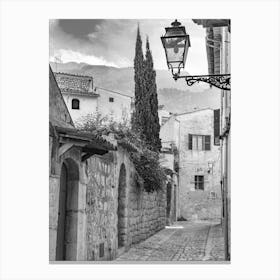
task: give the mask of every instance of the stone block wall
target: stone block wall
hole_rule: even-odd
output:
[[[209,191],[203,191],[197,190],[199,191],[188,191],[182,201],[188,207],[183,209],[182,213],[185,219],[190,220],[217,220],[221,218],[221,209],[222,205],[221,196],[214,195]]]
[[[129,195],[130,200],[129,205],[128,214],[129,212],[128,229],[128,244],[134,244],[146,239],[158,231],[164,228],[165,224],[166,214],[165,215],[166,207],[165,192],[158,191],[160,192],[149,193],[137,190],[134,185],[131,189]]]
[[[121,247],[125,250],[128,249],[131,245],[144,240],[158,231],[164,228],[165,224],[166,198],[166,194],[165,190],[152,193],[148,193],[137,187],[135,180],[135,170],[133,165],[128,156],[127,152],[120,147],[118,152],[111,152],[109,155],[100,157],[93,157],[88,160],[86,171],[88,180],[87,187],[87,203],[86,207],[87,219],[87,231],[86,236],[87,260],[113,260],[118,255],[119,242],[124,241]],[[122,164],[125,169],[125,188],[121,194],[121,198],[119,198],[120,172]],[[118,219],[122,219],[123,223],[122,227],[118,229]],[[123,203],[124,207],[118,212],[118,203]]]
[[[86,248],[87,252],[86,255],[87,260],[108,260],[113,259],[116,255],[117,233],[116,225],[117,221],[116,211],[117,203],[116,199],[117,197],[117,187],[115,183],[114,161],[112,153],[101,157],[94,156],[86,161],[85,168],[87,179],[86,208],[86,217],[87,221],[86,230]]]
[[[214,114],[212,109],[206,109],[183,115],[177,117],[180,121],[180,135],[179,158],[179,194],[180,198],[179,205],[179,216],[180,216],[188,220],[214,220],[221,219],[222,208],[221,187],[220,183],[221,177],[221,165],[220,146],[214,146]],[[189,134],[196,135],[210,135],[211,141],[210,150],[197,150],[189,149]],[[195,189],[195,176],[203,176],[204,180],[204,190]]]
[[[135,169],[126,151],[118,146],[118,151],[109,153],[102,156],[93,156],[85,161],[81,162],[81,150],[77,147],[72,147],[62,155],[58,157],[58,143],[51,136],[50,143],[50,156],[49,207],[49,258],[51,262],[57,260],[57,240],[58,236],[61,187],[61,171],[64,163],[67,168],[67,189],[67,193],[71,193],[71,200],[67,205],[65,223],[66,240],[74,241],[66,248],[66,260],[93,261],[114,260],[120,251],[127,250],[131,245],[144,240],[158,231],[164,228],[166,221],[166,196],[165,185],[161,191],[149,193],[138,187],[135,181]],[[122,174],[120,177],[121,170],[125,170]],[[123,208],[118,208],[120,203]],[[123,240],[122,244],[118,243]]]

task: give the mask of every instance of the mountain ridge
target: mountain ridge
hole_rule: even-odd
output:
[[[175,113],[181,113],[206,108],[210,108],[215,109],[219,107],[219,90],[216,89],[198,85],[188,87],[183,78],[176,81],[172,78],[172,74],[167,70],[156,70],[156,78],[158,94],[158,100],[160,105],[164,105],[165,110]],[[85,63],[67,62],[69,63],[59,63],[49,62],[54,72],[61,72],[80,75],[93,76],[94,86],[122,92],[122,93],[134,97],[134,70],[132,67],[118,68],[112,66],[98,65],[92,65]]]

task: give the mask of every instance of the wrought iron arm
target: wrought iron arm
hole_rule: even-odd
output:
[[[231,88],[230,83],[231,75],[229,74],[206,75],[186,76],[181,76],[174,74],[176,75],[173,76],[176,81],[179,78],[183,78],[185,79],[188,86],[191,86],[196,83],[201,82],[205,82],[223,90],[230,90]]]

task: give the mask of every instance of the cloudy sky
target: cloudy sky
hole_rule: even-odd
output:
[[[139,19],[74,19],[68,19],[58,20],[50,20],[50,60],[54,61],[56,56],[63,62],[83,62],[95,65],[105,65],[119,67],[132,67],[135,53],[135,46],[137,26],[139,24],[144,48],[146,38],[148,35],[154,62],[155,69],[167,69],[166,61],[164,51],[160,38],[165,32],[165,27],[169,26],[173,19]],[[186,28],[187,33],[190,35],[191,47],[189,51],[185,70],[192,74],[207,74],[207,65],[205,41],[205,31],[202,27],[195,24],[189,19],[178,19]]]

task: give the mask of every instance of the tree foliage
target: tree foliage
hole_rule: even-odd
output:
[[[153,67],[153,61],[148,39],[146,43],[146,49],[145,60],[144,58],[142,48],[142,42],[139,28],[138,26],[137,33],[134,64],[134,69],[135,73],[134,77],[135,83],[135,112],[132,119],[133,127],[134,131],[139,131],[141,137],[146,143],[149,148],[154,151],[160,151],[161,147],[161,142],[159,136],[160,128],[158,114],[158,103],[157,94],[156,77],[156,73]]]
[[[146,133],[146,141],[153,151],[160,151],[161,147],[161,143],[159,133],[160,135],[160,129],[158,113],[158,101],[157,94],[156,77],[156,73],[154,69],[152,55],[150,50],[149,41],[147,37],[146,46],[146,54],[144,64],[144,70],[145,92],[145,103],[149,110],[149,120],[146,124],[145,135]]]
[[[81,131],[91,132],[97,134],[101,136],[106,135],[113,134],[116,140],[121,140],[133,145],[133,146],[137,148],[137,151],[128,151],[130,158],[134,165],[136,173],[135,179],[138,187],[142,187],[148,192],[152,192],[161,189],[166,179],[164,168],[161,167],[159,161],[159,153],[149,150],[146,144],[146,142],[141,139],[139,132],[132,130],[126,119],[121,122],[116,122],[105,116],[104,118],[101,114],[90,114],[85,116],[79,124],[77,128]]]

